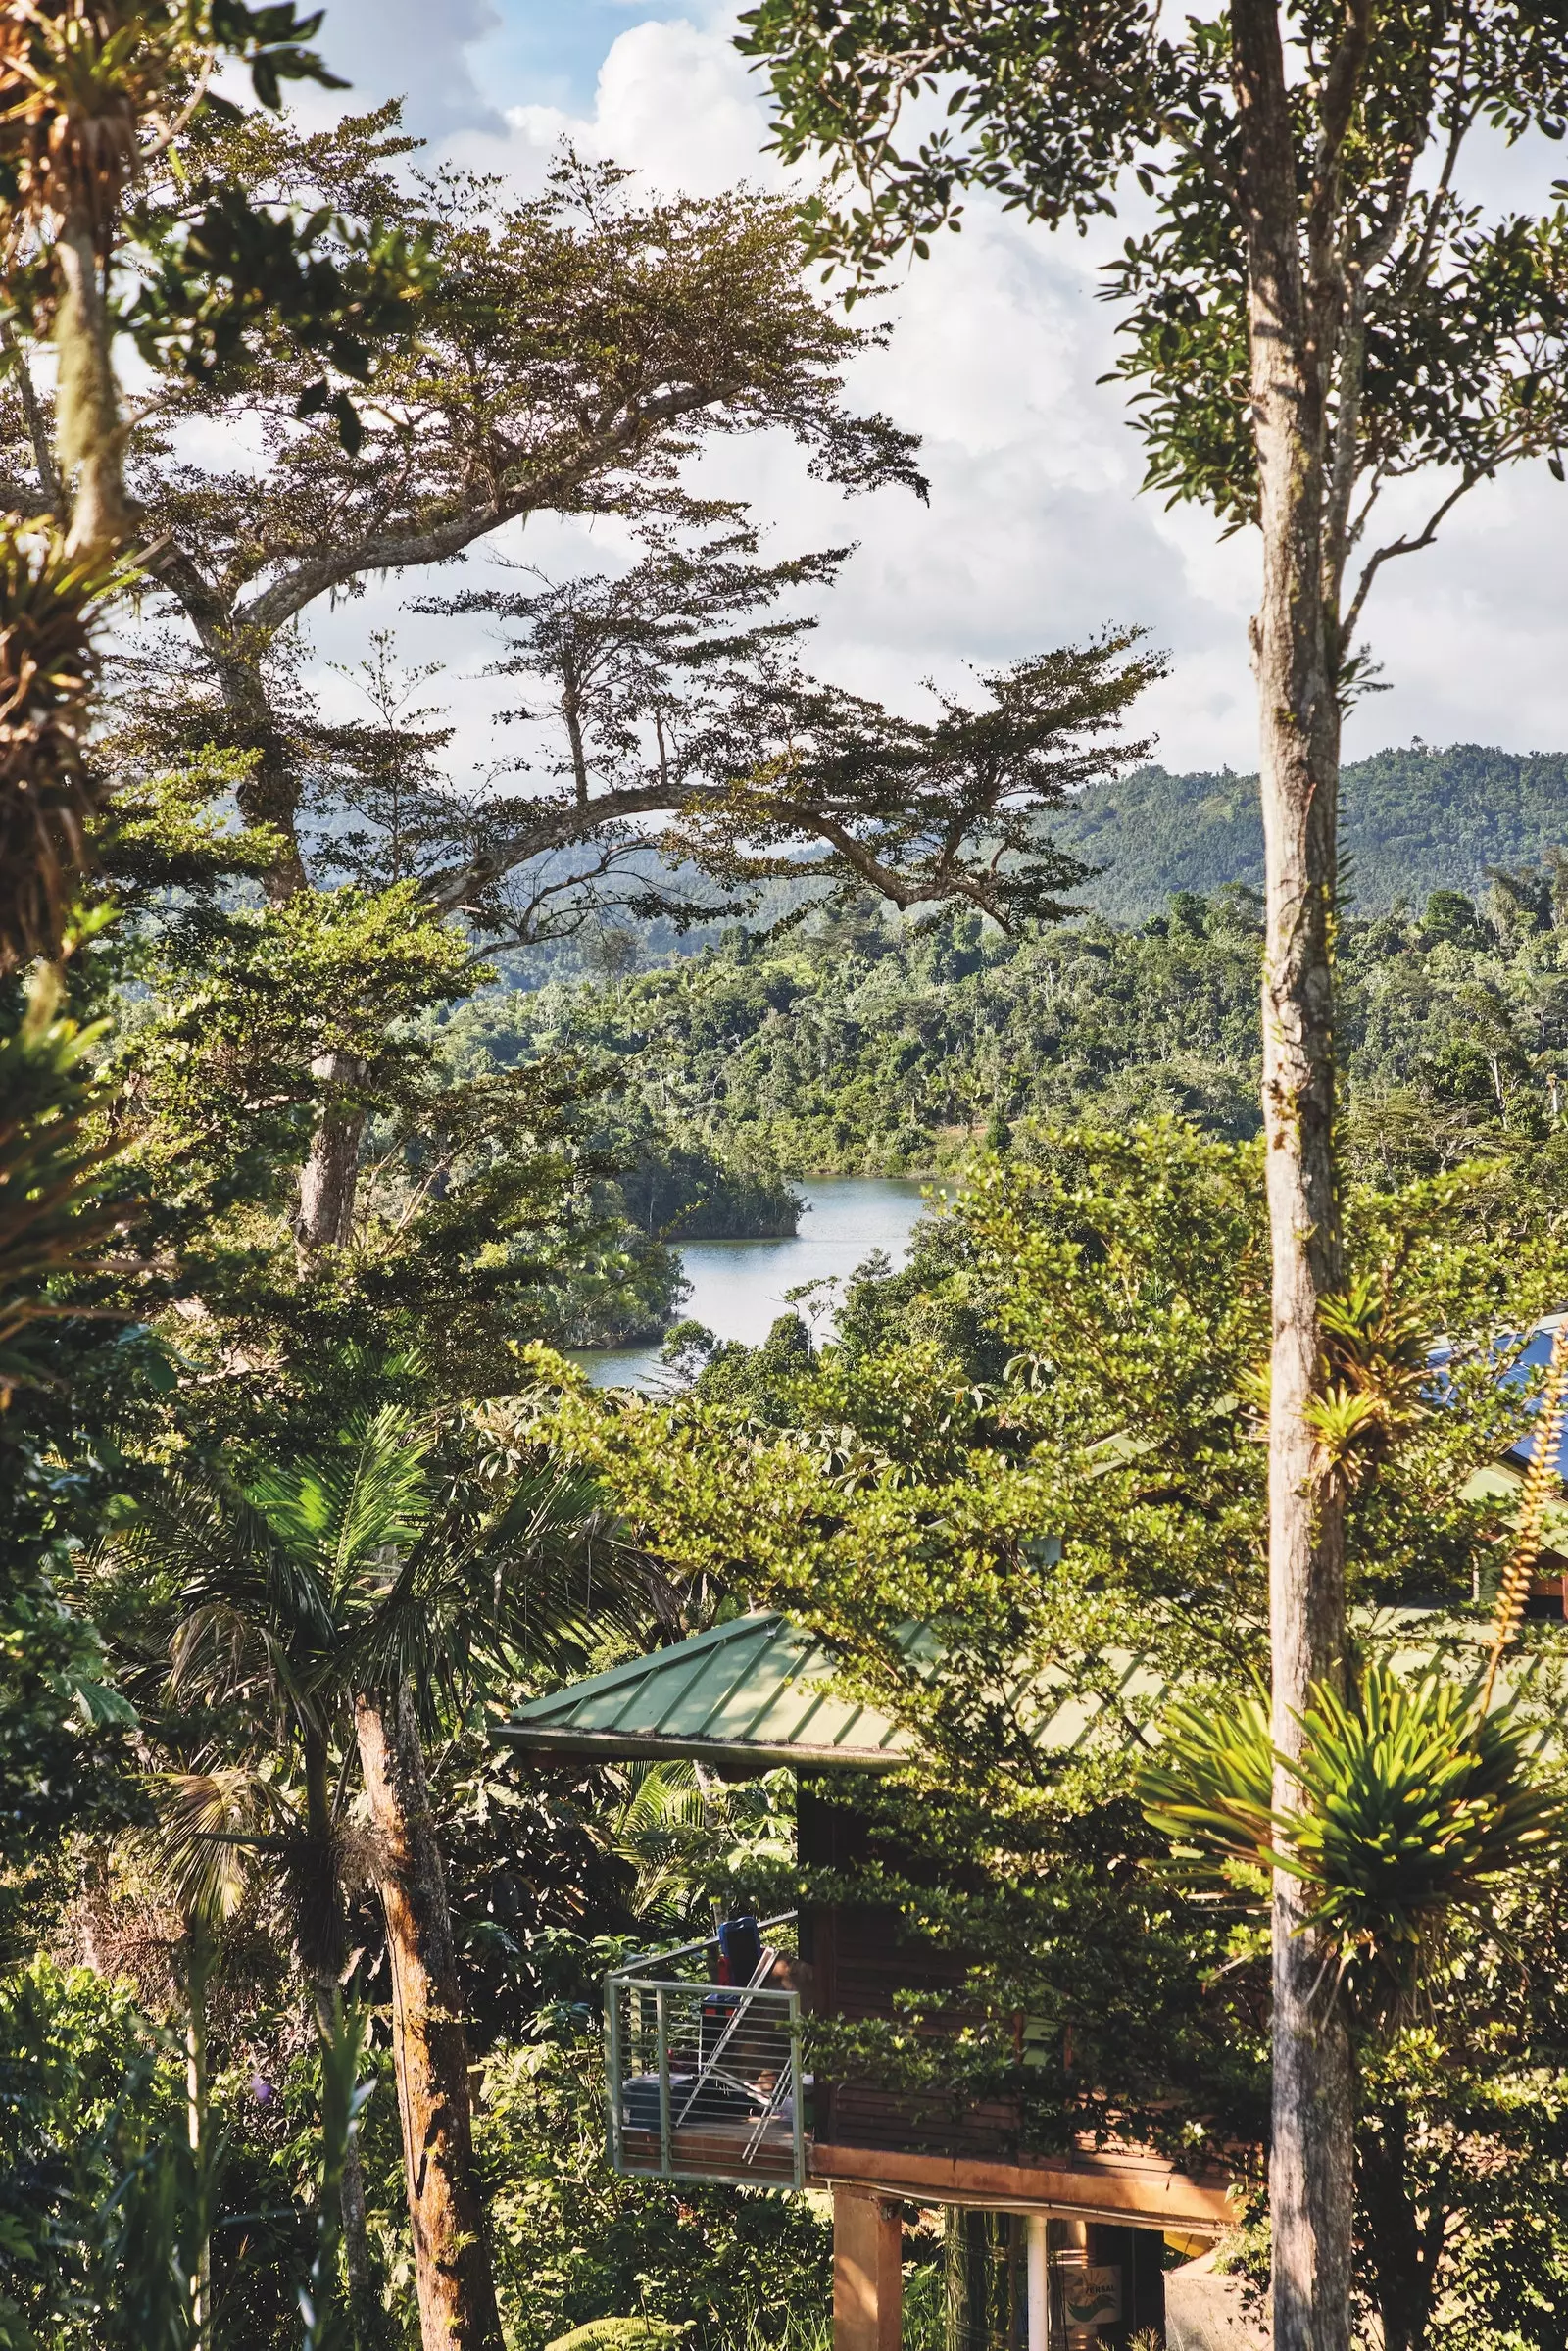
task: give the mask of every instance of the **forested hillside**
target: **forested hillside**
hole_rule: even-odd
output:
[[[1469,744],[1436,750],[1415,743],[1347,766],[1342,776],[1341,840],[1347,890],[1361,913],[1384,911],[1399,900],[1418,907],[1435,889],[1485,890],[1490,867],[1535,863],[1568,841],[1568,754],[1515,754]],[[1124,921],[1143,920],[1178,890],[1209,893],[1235,880],[1261,887],[1263,852],[1256,778],[1228,771],[1175,775],[1152,766],[1086,788],[1070,812],[1051,818],[1051,834],[1064,848],[1102,871],[1077,895],[1096,909]]]
[[[458,1068],[567,1050],[612,1078],[596,1116],[595,1147],[624,1166],[627,1203],[646,1182],[671,1183],[682,1151],[714,1200],[693,1230],[760,1230],[783,1175],[927,1170],[951,1164],[1022,1118],[1087,1118],[1115,1127],[1170,1110],[1218,1135],[1249,1136],[1259,1126],[1256,989],[1261,928],[1255,895],[1237,884],[1203,898],[1181,893],[1138,931],[1097,917],[1008,938],[964,912],[896,933],[874,913],[819,921],[771,945],[738,929],[695,957],[611,986],[550,985],[528,996],[493,994],[452,1012],[442,1029],[447,1053]],[[1496,879],[1482,904],[1453,891],[1432,893],[1420,914],[1347,918],[1342,944],[1341,1032],[1353,1150],[1377,1164],[1438,1168],[1476,1149],[1547,1135],[1568,1078],[1568,899],[1545,869]],[[678,1232],[672,1213],[653,1216],[654,1227]]]

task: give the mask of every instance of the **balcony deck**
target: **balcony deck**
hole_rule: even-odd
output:
[[[606,1979],[606,2038],[612,2160],[621,2173],[801,2189],[807,2182],[801,1995],[789,1979],[794,1915],[760,1923],[755,1967],[745,1983],[717,1983],[719,1944],[716,1937],[633,1960]]]

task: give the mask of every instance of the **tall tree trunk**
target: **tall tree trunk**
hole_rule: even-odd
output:
[[[1364,2122],[1360,2134],[1359,2171],[1369,2263],[1382,2330],[1384,2351],[1425,2351],[1434,2281],[1409,2174],[1409,2117],[1406,2109],[1396,2102]],[[1441,2245],[1446,2218],[1439,2196],[1435,2229],[1429,2213],[1429,2231]]]
[[[364,1065],[355,1055],[334,1052],[319,1055],[312,1064],[312,1075],[323,1084],[323,1097],[319,1122],[300,1177],[300,1205],[296,1233],[297,1252],[302,1272],[322,1249],[346,1247],[352,1236],[360,1146],[365,1120],[364,1110],[348,1091],[364,1078]]]
[[[111,554],[130,533],[130,521],[122,482],[123,438],[112,364],[109,325],[92,227],[84,213],[73,213],[62,225],[54,253],[61,293],[54,334],[58,363],[57,428],[61,468],[69,486],[71,518],[67,544],[73,554]]]
[[[378,1869],[392,1979],[394,2046],[423,2351],[500,2351],[501,2337],[487,2237],[472,2150],[467,2045],[442,1863],[431,1818],[419,1730],[411,1694],[404,1687],[390,1703],[367,1692],[357,1700],[357,1726],[366,1788],[379,1848]]]
[[[1323,595],[1325,373],[1323,354],[1303,278],[1294,147],[1276,0],[1233,0],[1232,19],[1248,244],[1251,405],[1259,478],[1264,580],[1251,639],[1259,702],[1267,920],[1262,997],[1263,1085],[1272,1282],[1269,1544],[1274,1742],[1288,1756],[1300,1748],[1298,1720],[1314,1684],[1340,1686],[1345,1669],[1344,1507],[1320,1475],[1310,1410],[1321,1381],[1320,1299],[1342,1284],[1340,1220],[1335,1177],[1332,948],[1340,719]],[[1273,1899],[1273,2114],[1270,2161],[1274,2351],[1348,2351],[1352,2236],[1352,2078],[1348,2034],[1321,1936],[1309,1927],[1297,1881],[1278,1873]],[[1294,1780],[1277,1772],[1274,1801],[1282,1811],[1300,1801]]]

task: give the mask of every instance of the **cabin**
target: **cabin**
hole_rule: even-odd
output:
[[[807,2020],[893,2018],[901,1990],[951,1991],[960,1979],[953,1957],[902,1937],[886,1912],[841,1902],[772,1919],[724,1921],[713,1937],[629,1960],[605,1982],[608,2144],[612,2165],[627,2176],[713,2181],[833,2197],[835,2351],[899,2351],[903,2209],[941,2206],[962,2258],[949,2269],[950,2340],[957,2351],[1121,2351],[1136,2339],[1165,2341],[1179,2271],[1167,2280],[1167,2251],[1199,2256],[1234,2223],[1236,2182],[1224,2173],[1181,2170],[1145,2146],[1084,2143],[1062,2154],[1031,2148],[1021,2093],[956,2106],[866,2080],[816,2080],[805,2069]],[[518,1708],[492,1738],[536,1757],[702,1760],[727,1778],[788,1766],[798,1775],[798,1855],[805,1869],[855,1874],[855,1804],[823,1800],[829,1785],[893,1769],[904,1749],[900,1729],[839,1689],[832,1655],[780,1614],[755,1612]],[[1042,1742],[1070,1752],[1108,1704],[1160,1694],[1147,1666],[1130,1654],[1106,1657],[1113,1686],[1096,1699],[1037,1683]],[[1174,2351],[1250,2339],[1219,2278],[1186,2278],[1169,2336]],[[1568,1498],[1547,1505],[1528,1614],[1568,1617]],[[1463,1628],[1438,1602],[1374,1613],[1411,1662],[1428,1662],[1435,1630],[1450,1641]],[[1471,1480],[1470,1495],[1499,1501],[1511,1518],[1533,1452],[1529,1439]],[[1559,1316],[1535,1330],[1514,1377],[1544,1362]],[[1015,2023],[1020,2084],[1030,2061],[1030,2020]],[[1568,1432],[1557,1464],[1568,1486]]]
[[[761,1921],[728,1920],[711,1938],[631,1959],[606,1980],[605,2014],[609,2155],[623,2174],[832,2194],[835,2351],[896,2351],[901,2339],[902,2223],[905,2206],[944,2207],[971,2317],[953,2330],[972,2351],[1069,2351],[1166,2336],[1165,2249],[1198,2254],[1234,2223],[1233,2181],[1222,2173],[1185,2173],[1144,2147],[1083,2145],[1064,2154],[1031,2150],[1018,2100],[1000,2097],[956,2111],[950,2102],[890,2092],[872,2081],[816,2082],[803,2067],[807,2019],[893,2017],[900,1988],[948,1989],[958,1978],[952,1958],[900,1938],[883,1913],[843,1903]],[[799,1775],[798,1837],[803,1866],[843,1868],[854,1861],[855,1808],[823,1800],[825,1782],[892,1769],[904,1748],[900,1730],[836,1688],[833,1658],[816,1640],[775,1613],[754,1613],[522,1706],[491,1736],[537,1758],[697,1758],[729,1777],[788,1766]],[[1043,1736],[1065,1751],[1085,1737],[1099,1707],[1064,1692]],[[1145,1668],[1127,1657],[1123,1691],[1142,1692]],[[1019,2073],[1029,2060],[1029,2021],[1017,2020]]]

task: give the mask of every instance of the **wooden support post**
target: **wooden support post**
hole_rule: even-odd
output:
[[[902,2225],[898,2209],[876,2193],[837,2183],[833,2191],[833,2351],[900,2351],[902,2332]]]
[[[1050,2324],[1049,2317],[1048,2222],[1045,2212],[1032,2212],[1026,2216],[1027,2272],[1027,2351],[1048,2351]]]

